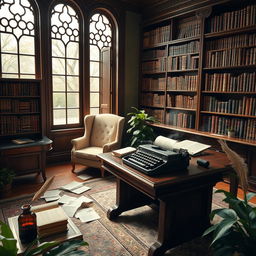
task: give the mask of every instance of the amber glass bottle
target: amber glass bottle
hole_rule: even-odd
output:
[[[21,208],[23,212],[19,215],[18,220],[19,233],[19,237],[22,243],[29,243],[36,239],[37,235],[37,231],[36,214],[31,211],[31,205],[27,204],[26,204],[21,207]]]

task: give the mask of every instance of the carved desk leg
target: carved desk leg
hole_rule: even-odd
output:
[[[107,213],[107,217],[111,220],[119,216],[122,212],[142,206],[151,203],[151,199],[137,190],[133,187],[128,184],[117,178],[117,182],[116,201],[116,205],[115,205],[109,209]]]

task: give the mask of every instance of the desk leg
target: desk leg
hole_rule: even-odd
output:
[[[116,202],[116,205],[115,205],[109,209],[107,213],[107,217],[111,220],[119,216],[122,212],[136,208],[145,205],[152,203],[152,200],[148,197],[128,184],[117,178]]]
[[[158,234],[158,240],[150,247],[148,256],[159,256],[164,254],[167,250],[201,235],[209,225],[209,216],[211,208],[212,190],[212,186],[202,188],[179,192],[160,199]]]

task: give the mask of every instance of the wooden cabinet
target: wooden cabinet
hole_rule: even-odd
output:
[[[152,22],[148,21],[143,28],[141,70],[140,107],[144,109],[150,114],[156,117],[161,122],[155,126],[186,133],[217,139],[225,139],[241,146],[248,149],[247,160],[249,165],[251,182],[255,184],[256,175],[252,169],[256,167],[254,162],[256,141],[256,46],[256,6],[255,1],[225,1],[225,3],[217,3],[213,6],[201,8],[175,16],[167,17],[158,22],[156,17],[152,17]],[[232,138],[228,137],[228,130],[234,130],[235,134]]]

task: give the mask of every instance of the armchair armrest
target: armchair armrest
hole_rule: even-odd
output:
[[[120,146],[120,142],[118,141],[113,141],[113,142],[105,144],[103,147],[103,153],[110,152],[114,150],[119,148]]]
[[[88,147],[89,143],[89,138],[84,136],[74,139],[72,139],[71,142],[73,145],[73,149],[71,150],[78,150],[82,148]]]

